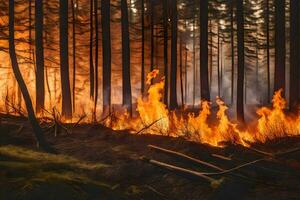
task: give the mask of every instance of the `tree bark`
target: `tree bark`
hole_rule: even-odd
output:
[[[31,99],[27,88],[23,78],[21,74],[17,60],[17,57],[15,48],[15,44],[14,39],[15,41],[14,32],[14,0],[9,0],[9,53],[11,61],[13,72],[19,86],[24,99],[28,115],[29,123],[30,121],[36,139],[38,143],[38,146],[42,148],[43,150],[47,152],[54,153],[55,151],[47,142],[44,136],[42,129],[39,124],[36,118],[33,107]]]
[[[238,75],[237,80],[237,118],[239,122],[244,123],[244,25],[243,4],[243,0],[238,0],[236,1],[237,5],[237,40],[238,60],[238,66],[237,71]]]
[[[173,110],[178,108],[177,95],[177,30],[178,21],[177,14],[177,0],[173,0],[171,4],[172,14],[171,22],[172,24],[171,30],[172,28],[171,45],[171,72],[170,91],[170,109]]]
[[[94,0],[90,0],[90,40],[89,49],[89,53],[90,75],[90,96],[93,100],[94,96],[94,84],[95,86],[94,79],[94,68],[93,51],[93,38],[94,40],[93,26],[94,22],[93,21],[93,3]]]
[[[184,105],[184,97],[183,82],[183,70],[182,55],[182,39],[180,36],[180,51],[179,49],[180,53],[180,59],[179,57],[180,61],[180,81],[181,97],[181,105],[183,109]]]
[[[300,4],[298,0],[290,0],[290,94],[289,98],[290,102],[290,110],[293,111],[297,111],[297,107],[300,102],[299,99],[299,82],[300,76],[299,78],[300,58],[300,42],[299,38],[300,34],[300,13],[299,15],[300,8]]]
[[[121,0],[121,17],[122,37],[122,63],[123,93],[123,106],[128,110],[131,115],[132,113],[132,96],[131,89],[130,68],[130,48],[129,27],[128,14],[127,1],[125,0]]]
[[[143,97],[145,90],[145,28],[144,30],[145,25],[145,21],[144,16],[145,18],[145,13],[144,0],[141,0],[141,32],[142,36],[141,41],[142,46],[141,53],[141,94]]]
[[[168,60],[168,0],[163,0],[163,19],[164,41],[164,74],[165,78],[164,93],[164,103],[168,108],[169,103],[168,99],[169,95],[169,85]]]
[[[60,69],[61,76],[62,102],[62,117],[66,119],[71,119],[72,117],[72,106],[71,95],[70,86],[69,73],[68,42],[68,0],[60,0],[60,11],[59,9],[60,17]]]
[[[208,62],[208,0],[201,0],[200,3],[200,75],[201,85],[200,83],[201,89],[201,100],[210,101],[209,79]]]
[[[154,4],[153,0],[150,0],[150,29],[151,32],[150,37],[150,71],[152,72],[154,68]],[[152,84],[152,80],[153,80],[152,78],[151,82]]]
[[[234,1],[232,0],[231,5],[231,71],[232,69],[231,74],[231,104],[233,104],[234,100],[234,81],[235,67],[234,69],[235,65],[235,59],[234,50],[235,52],[234,45]]]
[[[73,112],[75,112],[75,102],[76,98],[75,94],[76,82],[76,10],[75,6],[79,6],[73,1],[75,0],[71,0],[72,8],[72,42],[72,57],[73,69],[72,93],[72,97]]]
[[[111,111],[111,46],[110,25],[110,0],[101,0],[101,9],[102,29],[102,46],[103,52],[102,50],[103,58],[103,112],[104,116],[108,115]]]
[[[44,70],[44,57],[43,36],[43,1],[41,0],[35,0],[35,39],[36,59],[36,112],[37,114],[41,114],[43,112],[45,99]]]
[[[276,91],[280,89],[283,89],[283,95],[284,97],[285,89],[285,52],[286,54],[285,44],[285,0],[276,0],[275,3],[275,69],[274,86],[274,90]]]
[[[94,0],[94,8],[95,26],[95,70],[94,68],[95,72],[95,91],[94,96],[95,94],[94,103],[94,121],[96,121],[96,114],[98,98],[98,72],[99,54],[99,33],[98,16],[98,0]]]
[[[271,88],[270,71],[270,34],[269,21],[270,23],[269,14],[269,0],[265,0],[266,6],[265,14],[266,28],[266,38],[267,62],[267,94],[267,103],[271,102],[270,101],[271,95]]]
[[[220,32],[219,34],[220,30],[220,25],[218,21],[217,39],[217,70],[218,86],[218,96],[220,97],[221,90],[220,75]]]

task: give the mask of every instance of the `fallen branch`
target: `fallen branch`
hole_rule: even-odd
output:
[[[232,159],[233,158],[229,157],[217,154],[211,154],[211,156],[224,160],[231,161]]]
[[[251,150],[259,154],[273,158],[282,156],[292,153],[299,151],[300,151],[300,147],[295,148],[287,150],[287,151],[280,152],[274,153],[272,153],[260,150],[252,147],[247,147]]]
[[[164,118],[159,118],[161,119],[156,120],[150,124],[144,127],[140,130],[137,132],[135,133],[138,134],[139,134],[144,131],[150,128],[155,124]]]
[[[225,169],[223,169],[217,166],[207,162],[191,157],[182,153],[166,149],[153,145],[148,145],[148,147],[153,149],[161,151],[167,153],[174,155],[190,160],[199,164],[206,165],[204,166],[210,167],[217,170],[223,172],[221,171],[225,171]]]
[[[184,173],[197,177],[201,178],[209,182],[213,188],[217,188],[223,181],[224,180],[223,178],[219,179],[215,179],[205,175],[203,173],[188,169],[184,168],[169,164],[155,160],[144,158],[146,157],[142,157],[141,159],[147,162],[157,166],[162,167],[169,170],[176,172]]]
[[[204,175],[208,175],[206,176],[213,175],[223,175],[237,170],[243,168],[247,166],[249,166],[262,161],[266,161],[267,159],[262,158],[264,159],[259,159],[246,163],[245,163],[241,165],[239,165],[230,169],[222,171],[223,172],[215,172],[209,173],[211,172],[205,173],[201,173]]]

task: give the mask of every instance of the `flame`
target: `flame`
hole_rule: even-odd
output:
[[[282,90],[278,90],[280,91],[276,91],[273,97],[272,104],[273,102],[273,108],[262,107],[262,108],[257,111],[257,113],[260,117],[258,121],[257,132],[257,139],[263,142],[264,142],[269,139],[271,139],[288,136],[299,135],[300,133],[300,119],[299,115],[296,119],[292,117],[285,114],[284,109],[286,109],[286,102],[284,98],[282,96]]]
[[[237,123],[232,122],[226,114],[228,108],[222,100],[218,96],[216,99],[218,110],[215,117],[215,123],[208,123],[209,119],[212,115],[211,108],[211,102],[203,101],[200,103],[201,107],[199,114],[189,113],[185,117],[183,112],[179,113],[174,111],[170,113],[162,101],[162,93],[164,86],[164,80],[149,86],[147,98],[138,97],[138,103],[137,107],[138,117],[130,118],[128,113],[124,113],[117,121],[113,129],[117,130],[128,129],[134,132],[139,132],[144,129],[143,134],[152,134],[165,135],[175,137],[183,137],[191,141],[202,143],[206,143],[215,146],[222,147],[226,142],[248,146],[255,141],[264,142],[271,139],[288,136],[300,135],[300,117],[294,117],[286,115],[284,111],[286,107],[286,100],[281,96],[282,90],[275,92],[272,102],[273,108],[262,107],[257,111],[258,119],[255,127],[251,127],[245,130],[240,129]],[[157,69],[147,75],[147,84],[151,84],[151,81],[160,73]]]

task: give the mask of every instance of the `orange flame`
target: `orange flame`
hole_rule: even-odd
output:
[[[216,115],[216,124],[207,122],[211,114],[211,103],[206,101],[201,101],[201,108],[199,114],[189,113],[187,117],[184,117],[183,113],[169,112],[161,100],[162,100],[162,93],[164,86],[164,82],[162,79],[160,82],[150,86],[147,98],[139,98],[137,107],[138,117],[130,119],[126,113],[118,120],[114,129],[128,129],[137,131],[145,129],[143,133],[152,134],[166,135],[174,137],[183,137],[189,140],[201,143],[207,143],[213,146],[222,146],[227,142],[248,146],[249,146],[249,143],[257,141],[264,142],[269,139],[294,135],[300,135],[300,117],[295,118],[287,116],[284,112],[287,103],[281,95],[282,90],[275,92],[273,99],[273,108],[264,107],[258,110],[257,113],[259,117],[256,128],[251,127],[249,130],[239,130],[237,123],[231,122],[226,113],[228,108],[222,100],[218,97],[215,99],[219,109]],[[155,70],[147,75],[147,84],[151,84],[151,80],[159,74],[159,70]]]

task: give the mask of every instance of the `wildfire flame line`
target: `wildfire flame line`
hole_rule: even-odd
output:
[[[152,80],[160,73],[157,69],[148,74],[146,83],[150,85],[147,98],[140,97],[137,102],[137,108],[138,116],[134,118],[130,118],[127,112],[123,114],[113,123],[112,128],[116,130],[126,129],[135,131],[142,130],[144,126],[152,125],[142,133],[148,134],[165,135],[175,137],[183,137],[189,140],[201,143],[207,143],[213,146],[217,146],[221,147],[226,142],[239,144],[247,146],[254,141],[265,142],[269,139],[279,138],[280,137],[300,135],[300,116],[292,117],[285,114],[286,102],[281,94],[282,90],[275,92],[272,102],[274,106],[271,108],[263,107],[257,110],[258,118],[255,128],[250,130],[240,130],[237,124],[231,121],[226,114],[227,107],[221,98],[217,97],[216,102],[218,106],[218,111],[216,115],[217,124],[209,123],[208,120],[211,115],[211,103],[206,101],[201,101],[201,108],[199,114],[190,113],[185,118],[182,113],[169,112],[166,106],[162,101],[162,94],[164,86],[164,79],[150,86]]]

